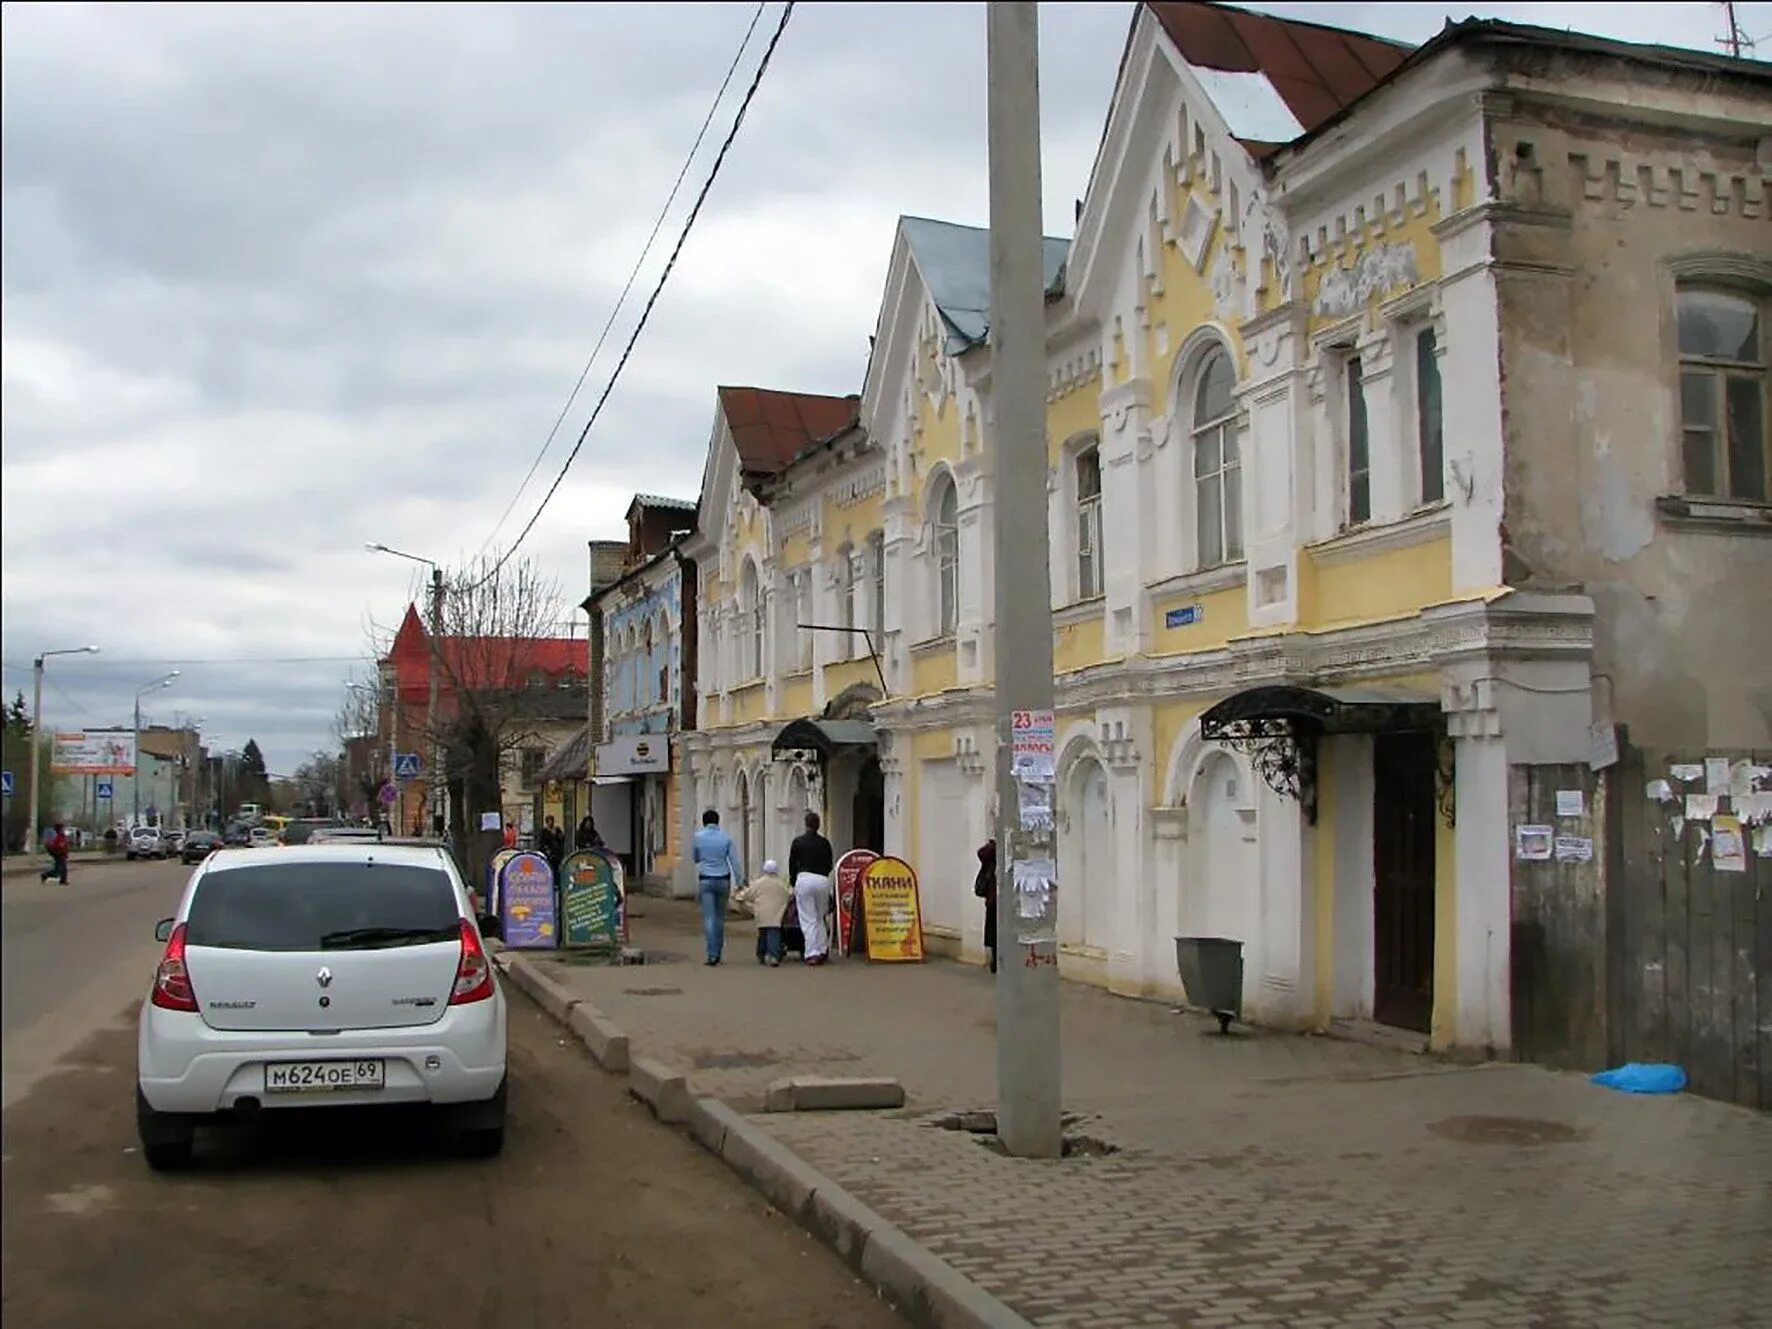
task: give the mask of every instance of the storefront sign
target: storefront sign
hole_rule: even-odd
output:
[[[56,732],[53,736],[51,767],[52,774],[109,775],[134,775],[136,767],[133,734],[128,732],[102,731]]]
[[[670,768],[669,736],[665,734],[618,735],[596,748],[596,772],[598,776],[667,773]]]
[[[554,875],[547,861],[538,854],[519,851],[505,863],[499,874],[499,910],[503,925],[504,941],[507,947],[517,949],[552,948],[558,945]]]
[[[920,914],[920,898],[916,873],[908,863],[895,857],[882,857],[869,864],[863,871],[861,879],[861,897],[867,956],[870,961],[923,961],[924,953]]]
[[[837,952],[840,956],[854,953],[858,939],[857,924],[860,912],[860,885],[863,874],[869,865],[878,860],[879,855],[868,849],[853,849],[839,858],[834,867],[835,904],[837,919]]]
[[[619,946],[623,937],[624,895],[621,866],[614,856],[603,851],[587,850],[569,855],[562,866],[561,892],[563,921],[563,943],[566,947]]]

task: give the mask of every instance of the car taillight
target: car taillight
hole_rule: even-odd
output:
[[[449,1004],[453,1006],[466,1004],[490,998],[495,993],[491,965],[474,925],[463,918],[460,923],[461,952],[456,976]]]
[[[195,1013],[199,1010],[185,963],[186,925],[181,922],[173,929],[155,976],[151,997],[152,1004],[163,1009]]]

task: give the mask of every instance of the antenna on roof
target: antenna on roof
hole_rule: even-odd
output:
[[[1716,39],[1716,44],[1726,49],[1733,58],[1740,58],[1753,51],[1756,45],[1756,40],[1748,36],[1740,25],[1733,0],[1723,0],[1722,6],[1728,27],[1726,35]]]

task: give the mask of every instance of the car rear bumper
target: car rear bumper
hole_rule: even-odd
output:
[[[504,1078],[506,1058],[505,1004],[501,993],[490,1000],[449,1008],[436,1023],[406,1028],[355,1030],[323,1035],[297,1031],[230,1031],[209,1028],[198,1014],[165,1010],[144,1001],[138,1029],[138,1083],[150,1107],[159,1112],[206,1114],[233,1109],[244,1099],[254,1099],[264,1108],[343,1106],[408,1103],[451,1104],[481,1102],[493,1097]],[[266,1063],[298,1061],[352,1061],[379,1058],[384,1064],[384,1084],[378,1089],[298,1093],[266,1092]]]

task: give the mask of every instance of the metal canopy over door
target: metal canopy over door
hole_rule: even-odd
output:
[[[1422,1032],[1429,1032],[1433,998],[1436,832],[1436,751],[1434,735],[1421,732],[1380,733],[1373,737],[1374,787],[1374,1017],[1381,1023]]]

